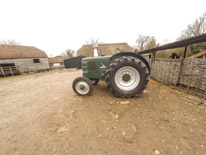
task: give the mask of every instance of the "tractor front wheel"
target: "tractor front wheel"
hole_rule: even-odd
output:
[[[72,87],[75,93],[80,96],[90,96],[93,90],[93,86],[90,80],[91,79],[89,79],[85,77],[80,77],[76,78],[73,82]]]
[[[110,91],[118,97],[127,98],[135,97],[136,95],[141,93],[147,86],[147,84],[149,80],[149,72],[147,68],[143,62],[137,58],[128,56],[129,57],[124,56],[126,57],[121,57],[116,59],[108,66],[106,74],[106,82]]]

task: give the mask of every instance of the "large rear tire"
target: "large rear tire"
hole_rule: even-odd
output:
[[[134,97],[138,94],[142,93],[143,91],[147,86],[149,79],[149,72],[145,64],[140,60],[134,57],[130,57],[130,56],[127,57],[123,56],[125,57],[120,57],[114,60],[108,67],[106,73],[106,77],[105,75],[106,82],[110,91],[117,96],[123,98],[129,98]]]

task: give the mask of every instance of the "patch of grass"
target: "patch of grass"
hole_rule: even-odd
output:
[[[52,70],[43,72],[35,73],[31,73],[18,75],[5,77],[0,77],[0,80],[8,80],[17,78],[26,77],[32,76],[36,75],[34,76],[38,75],[42,75],[52,72]]]

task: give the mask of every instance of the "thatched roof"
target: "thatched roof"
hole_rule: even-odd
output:
[[[101,52],[106,55],[113,55],[120,52],[120,51],[115,48],[118,48],[124,50],[126,52],[132,52],[135,50],[126,43],[113,43],[111,44],[98,44],[98,53],[100,56],[100,50],[101,48]],[[83,55],[84,56],[88,57],[92,57],[94,52],[93,53],[93,49],[92,45],[83,45],[77,52],[77,56]]]
[[[0,59],[18,58],[47,58],[47,54],[43,51],[35,47],[26,46],[14,45],[0,45]]]
[[[48,58],[49,63],[59,63],[64,62],[64,58],[62,56],[58,56],[56,57],[52,57]]]

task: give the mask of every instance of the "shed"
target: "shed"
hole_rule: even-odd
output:
[[[81,69],[82,67],[82,59],[86,56],[78,56],[76,57],[75,57],[67,59],[64,60],[65,68],[68,68],[66,69],[70,68],[74,68]]]
[[[123,51],[128,52],[134,52],[134,49],[126,43],[111,43],[109,44],[98,44],[98,55],[101,55],[101,53],[105,55],[113,55],[120,52],[117,48],[118,48]],[[84,56],[88,57],[92,57],[94,56],[93,47],[92,45],[83,45],[77,52],[77,56],[83,55]]]
[[[52,57],[48,58],[50,68],[60,68],[64,67],[64,58],[61,56],[55,56],[57,57]]]
[[[49,69],[48,59],[47,54],[43,51],[35,47],[26,46],[14,45],[0,45],[0,67],[6,67],[13,66],[17,66],[18,68],[21,72],[36,71],[45,70]],[[1,69],[2,71],[2,68]]]

